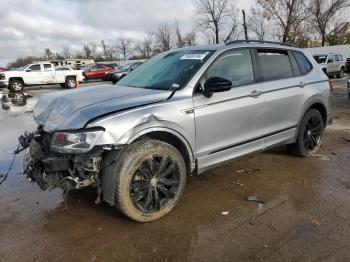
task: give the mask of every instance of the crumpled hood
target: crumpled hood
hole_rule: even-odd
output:
[[[49,132],[56,130],[78,129],[83,128],[88,121],[99,116],[116,111],[166,100],[172,92],[165,91],[127,87],[115,85],[106,85],[108,84],[94,87],[82,88],[46,94],[42,95],[39,100],[34,109],[34,119],[39,126],[43,126],[44,130]]]

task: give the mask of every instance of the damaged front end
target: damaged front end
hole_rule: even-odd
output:
[[[77,133],[67,132],[62,132],[48,133],[39,128],[36,132],[30,133],[27,132],[18,138],[22,149],[26,152],[23,161],[23,173],[32,181],[37,183],[42,190],[58,188],[62,188],[64,192],[77,189],[81,189],[90,186],[98,188],[98,195],[101,196],[101,185],[99,176],[102,165],[103,153],[103,148],[93,147],[93,144],[88,144],[88,139],[84,132]],[[91,140],[91,134],[89,139]]]

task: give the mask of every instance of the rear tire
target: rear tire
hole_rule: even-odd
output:
[[[318,110],[314,109],[310,109],[304,116],[300,124],[297,139],[295,143],[287,145],[288,150],[293,154],[304,157],[309,156],[313,154],[317,151],[320,146],[323,133],[325,126],[322,115]]]
[[[343,78],[344,76],[344,68],[342,67],[337,75],[337,78]]]
[[[68,89],[76,88],[77,84],[76,78],[74,77],[68,77],[66,78],[65,87]]]
[[[24,88],[24,84],[22,80],[18,79],[13,79],[15,80],[11,80],[9,84],[9,90],[15,93],[17,93],[22,92]]]
[[[182,196],[186,183],[187,171],[184,159],[178,150],[171,145],[157,140],[149,139],[145,139],[135,142],[126,148],[119,158],[109,169],[109,175],[116,175],[116,207],[124,214],[135,221],[142,222],[148,222],[156,220],[168,214],[176,205]]]

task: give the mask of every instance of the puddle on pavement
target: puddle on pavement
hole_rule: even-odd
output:
[[[25,113],[30,113],[32,112],[34,107],[38,100],[38,98],[32,96],[27,93],[13,93],[5,91],[0,91],[0,103],[1,101],[0,115],[4,116],[9,115],[7,116],[12,116]]]

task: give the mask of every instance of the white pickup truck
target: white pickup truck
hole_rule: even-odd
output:
[[[39,63],[35,64],[30,64],[22,68],[15,70],[0,72],[0,86],[6,86],[10,90],[14,92],[21,92],[25,86],[41,85],[52,84],[59,84],[65,88],[73,88],[77,86],[77,82],[83,82],[84,78],[82,74],[82,70],[66,70],[56,71],[53,64],[49,63]]]

